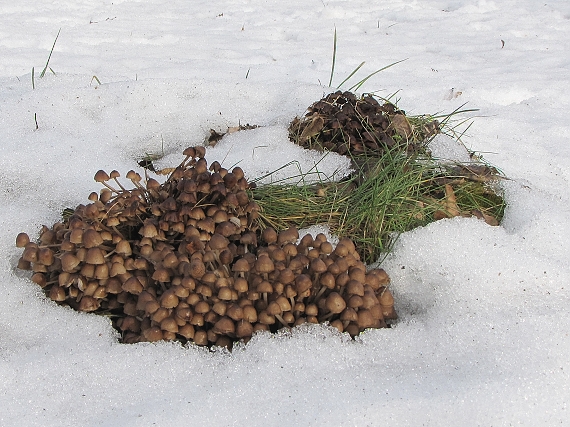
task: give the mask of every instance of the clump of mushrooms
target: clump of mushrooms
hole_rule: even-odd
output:
[[[125,343],[165,340],[192,341],[199,345],[231,346],[237,340],[248,341],[256,330],[275,331],[305,323],[328,322],[342,332],[355,336],[365,329],[384,327],[396,317],[387,274],[383,269],[366,270],[351,240],[342,238],[334,250],[324,235],[300,237],[295,227],[279,232],[269,228],[260,231],[257,220],[259,207],[247,191],[252,187],[239,166],[228,172],[217,161],[207,166],[204,147],[190,147],[183,152],[185,159],[162,184],[152,178],[143,179],[137,172],[129,171],[126,176],[134,188],[127,190],[119,180],[119,172],[97,172],[94,179],[105,187],[98,193],[90,193],[89,204],[79,206],[64,221],[42,228],[38,243],[32,242],[27,234],[21,232],[16,239],[16,246],[24,249],[17,268],[33,271],[31,280],[39,285],[50,299],[80,311],[109,315]]]

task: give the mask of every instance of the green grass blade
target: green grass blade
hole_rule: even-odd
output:
[[[333,51],[332,62],[331,73],[329,83],[329,87],[332,86],[332,82],[334,74],[335,64],[336,60],[337,42],[337,35],[336,28],[335,26],[334,33]]]
[[[61,31],[61,28],[60,28],[57,34],[55,39],[51,50],[49,55],[45,66],[43,70],[40,75],[40,78],[43,78],[49,66],[49,62],[56,44],[58,38]]]
[[[352,71],[349,76],[342,81],[337,87],[337,89],[341,89],[339,88],[354,75],[365,63],[364,61]]]
[[[408,59],[406,58],[401,60],[400,60],[381,68],[370,74],[366,77],[348,89],[348,91],[356,91],[370,78],[376,74],[389,68],[393,66],[406,60]]]

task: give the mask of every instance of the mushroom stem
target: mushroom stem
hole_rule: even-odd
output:
[[[284,326],[288,328],[290,328],[290,325],[286,322],[284,320],[280,314],[275,314],[274,317]]]

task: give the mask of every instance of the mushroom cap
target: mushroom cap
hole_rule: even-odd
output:
[[[347,283],[346,288],[346,293],[350,295],[353,295],[364,296],[364,285],[360,282],[356,280],[351,280]]]
[[[100,303],[97,299],[90,296],[88,296],[84,295],[81,299],[78,309],[81,311],[87,312],[91,312],[96,310],[100,307]]]
[[[295,280],[295,275],[292,270],[288,268],[284,268],[284,269],[280,271],[279,277],[279,281],[285,285],[287,285],[291,283]]]
[[[389,289],[384,289],[384,290],[380,295],[378,299],[381,305],[384,306],[393,306],[394,304],[394,299],[392,294]]]
[[[256,291],[260,293],[272,293],[273,291],[273,287],[269,281],[263,280],[257,286]]]
[[[228,247],[229,243],[228,239],[222,235],[218,233],[214,233],[211,237],[207,245],[211,248],[209,249],[220,251]]]
[[[235,278],[233,287],[236,292],[241,293],[247,292],[249,289],[249,285],[246,279],[240,277],[236,279]]]
[[[195,331],[195,330],[194,326],[188,323],[186,323],[186,324],[180,327],[179,326],[178,334],[189,340],[190,340],[194,337]]]
[[[235,321],[239,321],[239,320],[243,319],[244,313],[243,308],[239,306],[240,305],[234,303],[229,306],[226,311],[226,315]]]
[[[263,241],[268,245],[277,242],[278,237],[277,233],[274,228],[269,227],[265,229],[264,229],[261,235]]]
[[[282,231],[278,234],[277,243],[282,246],[288,243],[294,243],[298,240],[299,236],[298,228],[294,227],[290,227],[290,228]]]
[[[243,320],[248,322],[253,323],[257,322],[258,318],[258,314],[256,308],[251,305],[247,305],[242,308],[243,310]]]
[[[271,301],[268,305],[266,311],[270,316],[280,315],[282,312],[283,311],[280,305],[275,301]]]
[[[152,276],[152,279],[162,283],[165,283],[170,282],[170,272],[166,269],[162,267],[158,267],[154,272]]]
[[[157,236],[158,236],[158,231],[155,225],[151,223],[147,223],[143,225],[139,231],[139,234],[143,236],[144,237],[153,238]]]
[[[250,231],[243,234],[240,239],[240,243],[244,245],[250,245],[257,246],[257,237],[255,233]]]
[[[228,237],[234,234],[238,231],[238,229],[235,224],[229,221],[223,221],[218,224],[215,228],[215,233],[220,234],[225,237]]]
[[[310,263],[310,272],[319,274],[327,271],[327,267],[323,260],[319,258],[314,258]]]
[[[340,320],[345,321],[351,322],[355,322],[358,320],[358,316],[356,311],[353,308],[347,307],[341,314]]]
[[[328,311],[335,314],[341,313],[346,307],[346,302],[339,293],[335,292],[331,292],[326,298],[325,305]]]
[[[53,264],[55,260],[54,252],[49,248],[41,248],[38,250],[37,259],[38,263],[43,264],[41,265],[49,266]]]
[[[142,284],[136,276],[131,276],[130,278],[125,281],[122,285],[123,290],[129,293],[137,295],[141,293],[144,289]]]
[[[26,246],[30,241],[28,234],[21,232],[23,233],[19,233],[16,238],[16,245],[18,248],[22,248]]]
[[[102,170],[98,170],[95,175],[93,179],[97,182],[104,182],[110,180],[110,178],[108,174],[104,171]]]
[[[143,331],[143,335],[144,339],[150,342],[154,342],[159,341],[163,339],[163,333],[161,329],[157,326],[153,326]]]
[[[210,312],[210,307],[208,303],[205,301],[199,301],[194,307],[195,312],[199,314],[203,314],[208,312],[209,310]]]
[[[96,266],[94,276],[97,279],[104,280],[109,278],[109,268],[107,264],[103,263]]]
[[[247,260],[243,258],[239,258],[234,264],[232,267],[232,271],[238,273],[245,273],[250,271],[250,266]]]
[[[366,275],[365,270],[361,269],[357,267],[351,267],[349,270],[349,275],[352,280],[356,280],[363,284],[365,283],[366,279]]]
[[[206,268],[204,263],[200,259],[194,258],[186,269],[185,274],[188,274],[195,279],[201,279],[204,275],[206,272]]]
[[[320,248],[319,248],[322,253],[328,255],[332,253],[333,251],[333,247],[331,243],[327,241],[321,244]]]
[[[241,321],[237,322],[235,333],[237,338],[247,338],[252,336],[253,334],[253,326],[250,322],[243,320],[239,320]]]
[[[70,272],[70,273],[74,272],[75,268],[80,264],[80,261],[76,256],[69,252],[65,252],[61,257],[62,270],[65,272]]]
[[[132,253],[131,245],[128,241],[123,239],[118,242],[115,249],[115,252],[122,255],[130,256]]]
[[[216,334],[224,335],[233,334],[235,333],[235,325],[233,320],[227,316],[223,316],[215,323],[212,329]]]
[[[183,151],[183,155],[189,157],[193,158],[196,156],[196,152],[194,147],[188,147]]]
[[[172,288],[170,289],[169,289],[163,293],[160,299],[160,303],[162,307],[169,309],[171,308],[175,308],[179,303],[179,299]]]
[[[281,295],[274,301],[279,305],[283,313],[291,310],[291,304],[287,298],[285,296]]]
[[[230,288],[228,287],[221,287],[218,292],[218,298],[223,301],[230,301],[232,298],[232,292]]]
[[[364,302],[363,297],[362,297],[358,295],[351,295],[349,299],[348,300],[348,306],[352,308],[358,308],[363,306]]]
[[[169,316],[165,318],[160,322],[160,326],[161,330],[174,333],[177,333],[179,328],[177,323],[175,319],[174,318]]]
[[[262,274],[266,274],[271,272],[274,271],[275,267],[273,261],[268,257],[270,256],[259,256],[255,263],[255,269],[258,273]]]
[[[50,290],[48,295],[50,299],[57,302],[61,302],[65,301],[66,298],[65,289],[59,286],[53,286]]]
[[[100,233],[93,229],[88,229],[83,232],[82,237],[82,242],[84,247],[90,249],[88,248],[93,248],[103,244],[103,240],[100,234]]]
[[[196,330],[194,336],[194,343],[198,345],[204,346],[208,344],[208,336],[206,331],[202,330]]]
[[[318,308],[316,304],[307,304],[305,308],[305,314],[308,316],[317,316],[318,314]]]
[[[357,321],[359,328],[363,329],[377,327],[379,326],[379,320],[374,318],[370,310],[364,309],[362,309],[357,312],[358,317],[358,321]]]
[[[91,247],[87,252],[85,256],[85,260],[84,261],[88,264],[92,264],[96,265],[105,264],[105,260],[103,251],[100,248],[96,247]]]
[[[305,274],[301,274],[296,277],[295,282],[295,288],[297,292],[297,294],[301,294],[306,291],[310,289],[312,286],[312,282],[309,276]]]

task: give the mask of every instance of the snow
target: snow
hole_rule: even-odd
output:
[[[569,121],[570,5],[567,1],[399,0],[388,2],[321,0],[276,2],[149,0],[142,2],[110,0],[30,2],[15,0],[0,4],[0,295],[0,426],[356,425],[495,425],[569,425],[570,275],[570,126]],[[78,313],[48,301],[15,266],[21,251],[13,245],[18,231],[36,235],[41,224],[53,225],[64,208],[84,203],[89,192],[100,190],[92,178],[97,169],[128,171],[147,153],[165,153],[161,168],[177,163],[185,146],[202,143],[210,131],[248,123],[262,127],[226,136],[206,157],[242,166],[250,179],[295,161],[285,175],[317,169],[327,176],[346,173],[348,165],[336,155],[321,156],[298,149],[287,141],[287,123],[328,91],[334,28],[339,36],[333,87],[365,60],[365,65],[345,88],[383,66],[406,59],[369,79],[361,89],[387,96],[398,91],[399,106],[411,114],[450,112],[461,106],[480,109],[462,142],[501,169],[509,179],[501,183],[508,205],[502,227],[491,227],[476,219],[443,220],[404,234],[382,265],[389,273],[400,319],[393,329],[367,331],[354,341],[324,326],[306,327],[275,335],[261,334],[231,353],[169,343],[122,345],[106,318]],[[444,159],[462,155],[454,142],[439,137],[433,150]],[[59,29],[60,33],[49,64],[57,74],[39,77]]]

